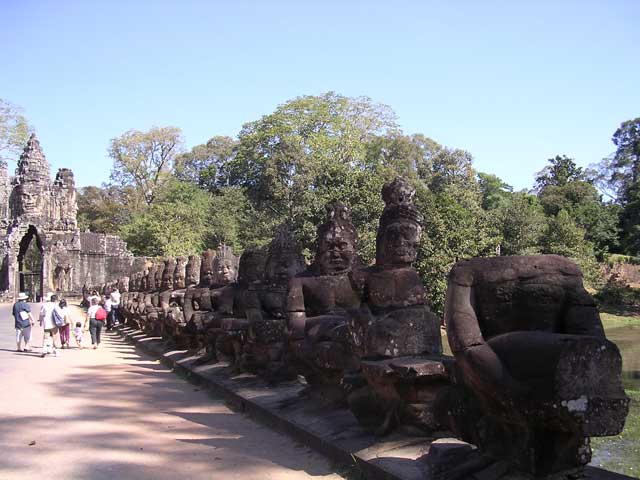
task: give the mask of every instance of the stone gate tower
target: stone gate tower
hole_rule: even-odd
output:
[[[58,170],[55,180],[51,182],[49,165],[43,153],[38,139],[32,134],[19,160],[15,178],[10,181],[6,167],[0,168],[0,251],[2,266],[0,270],[0,290],[5,300],[12,300],[20,290],[28,290],[34,301],[47,292],[58,292],[68,296],[78,294],[84,285],[99,285],[107,279],[128,275],[134,257],[127,251],[125,243],[116,236],[79,231],[77,224],[77,202],[73,171],[63,168]],[[36,268],[26,269],[27,256],[34,256],[38,257],[34,263]]]

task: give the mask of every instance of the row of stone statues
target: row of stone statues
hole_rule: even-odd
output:
[[[327,218],[318,228],[314,262],[307,267],[289,225],[282,225],[267,249],[245,251],[239,259],[228,247],[205,251],[201,257],[166,259],[131,275],[130,283],[117,281],[123,295],[123,312],[127,324],[163,338],[174,348],[189,349],[199,355],[198,362],[228,361],[234,370],[256,373],[272,383],[303,376],[308,386],[306,393],[349,408],[364,427],[382,435],[402,423],[429,432],[448,430],[477,445],[488,459],[505,459],[513,468],[537,476],[580,468],[590,460],[589,436],[618,434],[623,427],[629,403],[620,383],[621,361],[617,347],[606,339],[595,303],[583,287],[581,273],[571,261],[557,256],[482,258],[457,263],[450,274],[445,317],[447,335],[454,357],[442,355],[441,320],[428,308],[428,295],[413,264],[417,257],[423,218],[413,202],[414,189],[400,177],[384,186],[382,194],[385,205],[377,231],[375,265],[363,267],[357,260],[357,236],[348,207],[336,201],[327,205]]]

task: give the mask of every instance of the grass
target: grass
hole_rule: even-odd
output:
[[[625,427],[621,434],[613,437],[606,437],[592,438],[591,443],[595,454],[594,459],[598,466],[617,473],[624,474],[635,477],[640,476],[640,390],[627,390],[626,392],[631,399],[629,414],[626,420]]]
[[[617,328],[640,325],[640,315],[636,314],[630,315],[626,312],[621,310],[606,309],[609,311],[601,311],[600,315],[605,331]]]

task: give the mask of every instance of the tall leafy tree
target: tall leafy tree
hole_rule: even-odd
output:
[[[226,136],[214,136],[205,143],[194,147],[188,152],[183,153],[177,157],[175,163],[176,176],[181,180],[191,182],[206,190],[213,192],[224,186],[229,185],[228,164],[233,160],[238,141]]]
[[[120,233],[131,249],[136,255],[151,256],[173,256],[200,253],[207,245],[207,239],[211,237],[210,226],[208,220],[211,207],[211,194],[189,183],[179,181],[172,179],[163,185],[162,189],[157,192],[157,196],[153,204],[146,209],[133,214],[130,222],[120,228]]]
[[[147,131],[129,130],[120,136],[111,140],[108,150],[110,156],[114,161],[110,179],[113,185],[124,187],[132,187],[134,192],[133,200],[136,208],[140,208],[151,205],[155,200],[157,191],[172,177],[175,159],[183,151],[183,142],[181,130],[175,127],[154,127]]]
[[[505,255],[528,255],[540,253],[540,240],[546,225],[546,220],[543,210],[535,196],[523,191],[513,193],[505,203],[495,210],[495,218],[501,237],[501,243],[500,254]]]
[[[253,211],[258,213],[252,226],[257,235],[271,235],[276,226],[286,219],[292,222],[300,233],[303,245],[312,249],[316,226],[324,217],[324,204],[331,200],[338,199],[348,202],[351,198],[362,198],[362,191],[353,191],[357,186],[368,183],[358,176],[379,168],[368,164],[371,158],[369,145],[379,136],[391,135],[398,130],[393,111],[384,105],[376,104],[367,98],[349,98],[330,92],[319,96],[298,97],[278,107],[276,111],[244,126],[239,135],[239,142],[234,158],[229,164],[229,185],[243,187]]]
[[[78,211],[78,225],[81,230],[88,230],[98,233],[108,233],[115,234],[119,232],[120,227],[126,224],[130,221],[131,212],[127,207],[127,195],[131,193],[129,188],[118,188],[114,186],[105,186],[101,187],[93,186],[88,186],[78,189],[77,193]]]
[[[16,159],[20,154],[25,146],[29,136],[33,129],[28,123],[27,119],[23,114],[22,108],[7,101],[0,98],[0,166],[6,166],[8,161]]]
[[[493,210],[507,204],[513,191],[514,188],[504,182],[497,176],[489,173],[477,172],[478,182],[482,196],[482,207],[486,210]]]
[[[617,148],[613,160],[614,175],[623,178],[623,185],[627,188],[636,183],[640,180],[640,117],[623,122],[613,135],[612,140],[614,144]]]
[[[536,175],[536,190],[539,191],[549,186],[556,186],[561,187],[570,182],[585,180],[585,174],[582,168],[577,166],[574,160],[564,155],[557,155],[553,158],[547,160],[550,164]]]

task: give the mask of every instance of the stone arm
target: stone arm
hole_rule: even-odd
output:
[[[193,299],[196,287],[190,287],[186,289],[184,297],[183,306],[184,322],[189,323],[193,315],[194,311],[193,303]]]
[[[605,334],[598,310],[594,300],[581,284],[569,290],[567,302],[568,304],[564,320],[563,331],[562,333],[593,336],[601,338],[605,338]]]
[[[255,288],[248,288],[243,294],[243,300],[245,307],[245,315],[250,324],[256,323],[262,321],[264,317],[262,311],[260,298],[259,293]]]
[[[526,395],[527,387],[514,379],[509,373],[500,359],[483,337],[474,308],[473,287],[466,285],[460,285],[450,280],[448,287],[445,310],[445,322],[447,330],[448,341],[456,359],[457,366],[463,373],[464,382],[473,389],[497,401],[504,399],[504,393],[508,392],[510,397],[520,397]]]
[[[210,291],[212,308],[217,313],[224,315],[233,315],[234,311],[234,290],[235,286],[233,284]]]
[[[290,280],[288,291],[286,311],[287,311],[288,322],[288,326],[291,338],[295,340],[299,340],[304,338],[305,332],[306,316],[305,309],[303,285],[303,280],[300,278],[294,278]]]

